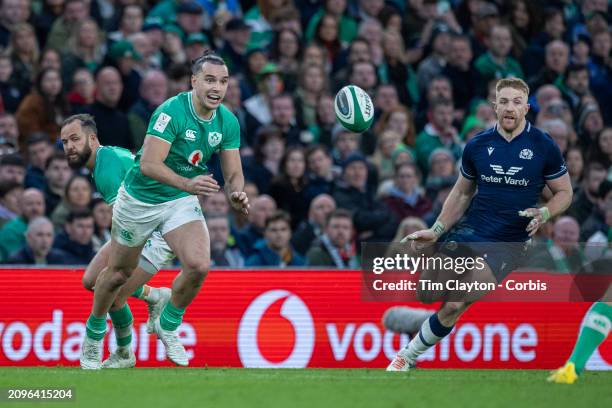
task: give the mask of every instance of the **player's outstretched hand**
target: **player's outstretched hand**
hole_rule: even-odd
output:
[[[432,229],[423,229],[410,234],[401,239],[400,243],[412,242],[412,248],[415,250],[421,250],[437,241],[439,237]]]
[[[526,228],[526,231],[529,232],[529,236],[532,237],[537,231],[541,225],[548,221],[550,214],[547,207],[540,208],[529,208],[519,212],[519,216],[530,218],[532,218]]]
[[[220,188],[216,180],[210,175],[200,175],[188,180],[185,190],[186,191],[194,195],[199,195],[208,196],[218,192]]]
[[[248,215],[248,210],[250,206],[248,200],[248,198],[245,192],[233,192],[230,196],[230,203],[233,208],[238,211],[245,215]]]

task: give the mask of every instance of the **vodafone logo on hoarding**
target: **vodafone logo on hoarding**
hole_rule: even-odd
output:
[[[297,295],[285,290],[270,290],[260,295],[251,302],[242,317],[238,328],[237,345],[240,361],[244,367],[275,368],[302,368],[307,366],[313,353],[315,341],[315,328],[311,313],[306,305]],[[275,351],[285,351],[284,355],[279,356]],[[272,352],[263,352],[263,349],[272,350]],[[264,325],[266,330],[259,330]]]

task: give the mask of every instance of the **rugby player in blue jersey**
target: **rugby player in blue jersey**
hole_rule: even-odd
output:
[[[498,120],[494,127],[477,135],[467,143],[463,152],[461,170],[458,180],[449,195],[437,220],[431,228],[415,232],[407,237],[417,249],[436,242],[479,243],[520,243],[529,240],[543,223],[565,211],[572,202],[572,187],[560,150],[552,139],[527,121],[529,88],[523,80],[516,78],[500,79],[496,86],[496,100],[494,106]],[[405,348],[400,351],[388,367],[387,371],[407,371],[414,365],[417,358],[451,332],[455,323],[473,301],[447,301],[428,319],[423,322],[419,331]],[[499,251],[493,256],[488,256],[482,275],[486,274],[499,283],[516,267],[516,257],[508,251]],[[552,192],[552,197],[541,208],[535,208],[545,186]]]

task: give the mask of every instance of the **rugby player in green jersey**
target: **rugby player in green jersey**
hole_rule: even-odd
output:
[[[119,190],[114,206],[111,245],[108,267],[101,272],[95,285],[93,309],[86,325],[86,333],[80,361],[82,369],[96,369],[101,367],[102,343],[106,330],[105,317],[117,294],[136,268],[142,248],[154,231],[159,232],[179,260],[183,268],[173,282],[171,299],[167,302],[155,324],[155,330],[165,347],[168,358],[180,367],[188,365],[189,359],[176,331],[182,321],[185,310],[199,291],[210,265],[210,246],[209,237],[197,196],[215,194],[220,187],[212,176],[207,174],[206,163],[215,152],[219,153],[227,197],[235,210],[248,214],[248,200],[244,190],[244,179],[239,152],[240,142],[240,129],[237,118],[221,104],[227,90],[229,76],[227,67],[222,59],[208,52],[192,63],[192,91],[181,93],[169,99],[157,108],[150,121],[144,143]]]
[[[120,368],[133,367],[136,361],[131,345],[133,316],[125,300],[131,295],[146,302],[149,310],[149,318],[147,322],[148,333],[154,333],[154,321],[159,315],[165,303],[170,298],[170,288],[155,288],[144,285],[169,260],[174,256],[159,234],[154,234],[141,255],[139,265],[119,295],[109,313],[114,326],[118,349],[102,364],[102,368]],[[134,163],[134,157],[130,151],[119,147],[101,146],[97,137],[97,128],[93,116],[86,114],[78,114],[67,118],[61,126],[61,139],[67,159],[71,167],[76,169],[84,167],[91,171],[96,188],[106,203],[112,206],[125,175]],[[93,291],[96,280],[102,269],[107,266],[111,243],[106,243],[98,252],[87,267],[82,279],[84,288]]]

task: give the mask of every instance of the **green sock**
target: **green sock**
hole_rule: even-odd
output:
[[[129,296],[134,297],[139,299],[142,299],[142,297],[144,290],[144,286],[141,286],[137,288],[134,293]]]
[[[568,361],[574,363],[576,367],[576,371],[579,375],[583,370],[589,358],[599,345],[604,341],[611,329],[612,323],[612,307],[602,302],[596,302],[591,307],[585,316],[583,324],[578,338],[573,351]]]
[[[160,319],[160,324],[162,329],[169,331],[175,331],[182,322],[183,315],[185,312],[185,308],[178,308],[174,306],[171,302],[168,302],[164,308],[161,314]]]
[[[109,312],[113,326],[115,330],[117,345],[121,347],[126,346],[131,344],[132,340],[132,329],[133,317],[129,307],[126,303],[121,309],[114,311]]]
[[[99,341],[103,339],[105,335],[106,331],[106,318],[101,318],[95,317],[92,313],[86,323],[86,335],[91,339]]]

